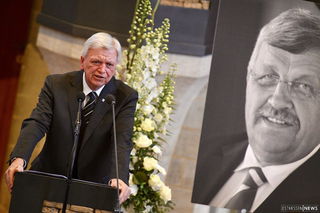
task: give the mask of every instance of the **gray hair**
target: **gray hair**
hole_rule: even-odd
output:
[[[81,56],[85,57],[87,53],[90,48],[96,48],[115,49],[117,52],[117,60],[118,64],[120,62],[122,53],[121,52],[121,46],[118,40],[110,35],[110,34],[102,32],[101,32],[93,34],[90,38],[89,38],[85,41],[81,54]]]
[[[272,20],[262,28],[260,32],[248,66],[248,70],[250,70],[257,58],[260,49],[263,43],[265,42],[270,45],[284,50],[294,54],[299,54],[314,48],[320,48],[320,17],[314,15],[309,11],[304,9],[296,8],[294,9],[290,9],[282,13]]]

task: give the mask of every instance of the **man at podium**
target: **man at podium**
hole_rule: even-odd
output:
[[[43,149],[31,165],[31,170],[63,175],[67,176],[70,163],[70,154],[73,149],[75,124],[79,102],[79,94],[84,93],[83,101],[81,109],[81,124],[79,138],[72,177],[78,179],[101,183],[107,183],[112,186],[116,187],[116,174],[114,138],[116,136],[118,152],[120,203],[124,202],[130,194],[130,190],[128,186],[129,163],[132,146],[131,140],[135,109],[138,96],[137,92],[119,80],[114,79],[114,75],[121,56],[121,46],[117,39],[106,33],[95,33],[84,44],[80,60],[81,70],[61,74],[49,75],[46,79],[36,106],[29,117],[23,121],[21,131],[17,143],[10,156],[10,165],[5,174],[6,183],[11,192],[15,173],[25,169],[35,146],[42,137],[47,136]],[[108,98],[111,94],[115,99],[116,135],[113,134],[112,108]]]

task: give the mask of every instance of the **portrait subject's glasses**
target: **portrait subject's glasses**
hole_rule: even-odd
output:
[[[260,87],[272,90],[275,90],[278,84],[282,83],[286,85],[287,85],[288,91],[291,97],[301,99],[309,99],[316,98],[319,93],[320,95],[320,90],[315,88],[315,87],[308,83],[304,83],[296,81],[288,81],[280,80],[279,76],[275,74],[264,73],[260,74],[250,71],[249,70],[249,74],[253,79]]]

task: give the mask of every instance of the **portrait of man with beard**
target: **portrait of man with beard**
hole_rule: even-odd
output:
[[[210,165],[213,169],[205,174],[207,181],[201,181],[201,188],[193,198],[198,203],[229,209],[245,209],[250,212],[278,212],[287,205],[302,205],[313,204],[319,208],[320,204],[320,114],[320,18],[305,9],[295,8],[283,12],[264,26],[261,30],[258,37],[247,68],[245,108],[246,140],[216,148],[215,153],[210,160]]]

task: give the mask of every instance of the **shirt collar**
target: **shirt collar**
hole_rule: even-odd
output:
[[[87,83],[85,79],[85,72],[83,72],[83,92],[85,95],[86,96],[91,92],[93,91],[96,92],[97,96],[99,96],[101,92],[105,85],[104,85],[98,89],[94,91],[95,90],[90,89],[90,88]]]
[[[297,161],[291,163],[279,165],[273,165],[262,167],[255,156],[251,146],[249,145],[248,145],[244,159],[242,163],[234,170],[235,172],[247,169],[251,167],[260,167],[262,170],[269,183],[273,186],[277,186],[278,185],[288,176],[295,170],[310,158],[319,150],[320,146],[320,144],[314,148],[310,153],[303,158]]]

